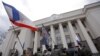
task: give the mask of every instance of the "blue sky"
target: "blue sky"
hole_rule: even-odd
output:
[[[81,8],[85,7],[84,6],[84,5],[98,1],[100,0],[16,0],[18,1],[12,0],[2,0],[3,1],[9,4],[14,6],[15,7],[20,11],[26,15],[27,17],[33,21],[41,19],[47,17],[51,16],[53,14],[58,14],[63,13],[74,10]],[[9,27],[10,26],[12,25],[10,23],[8,17],[4,9],[0,0],[0,8],[1,6],[0,11],[3,13],[0,13],[0,18],[1,16],[0,23],[0,31],[6,31]]]

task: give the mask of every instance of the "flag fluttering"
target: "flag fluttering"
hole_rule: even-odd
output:
[[[44,46],[45,45],[46,48],[49,48],[49,44],[50,40],[49,34],[44,26],[42,26],[42,38],[41,42]]]
[[[38,28],[32,25],[32,21],[31,21],[22,13],[12,6],[3,2],[4,7],[8,15],[11,22],[15,25],[21,27],[27,28],[32,30],[33,31],[39,30],[38,29]]]

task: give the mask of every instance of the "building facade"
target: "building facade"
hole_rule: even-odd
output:
[[[59,45],[60,47],[63,46],[63,47],[68,49],[69,48],[69,44],[71,43],[75,46],[79,46],[78,45],[77,39],[82,45],[83,46],[84,46],[94,54],[96,54],[100,52],[100,43],[99,45],[100,41],[100,2],[95,2],[97,3],[94,3],[84,6],[84,8],[69,12],[60,14],[53,14],[52,16],[39,20],[33,22],[34,25],[40,28],[42,28],[42,24],[44,25],[50,35],[51,39],[52,39],[51,44],[52,44],[52,48],[54,48],[54,45]],[[23,28],[15,27],[15,30],[12,29],[14,28],[9,29],[9,31],[6,37],[7,37],[6,42],[2,45],[3,47],[1,51],[2,51],[4,56],[7,56],[8,54],[11,49],[16,48],[18,51],[20,56],[22,53],[24,48],[25,49],[30,48],[34,51],[32,52],[35,53],[37,52],[37,48],[41,47],[40,41],[42,38],[41,32],[40,30],[38,31],[32,32],[31,30]]]

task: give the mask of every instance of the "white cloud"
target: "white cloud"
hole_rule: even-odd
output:
[[[33,18],[35,18],[31,20],[34,20],[39,19],[49,16],[53,14],[57,14],[66,12],[80,8],[82,8],[84,3],[84,0],[76,0],[78,1],[74,0],[21,0],[25,2],[23,3],[26,4],[27,2],[27,6],[30,6],[26,8],[29,8],[30,12],[32,12]],[[26,6],[26,5],[25,4],[25,6]]]
[[[49,16],[53,14],[57,14],[66,12],[74,10],[81,8],[83,8],[85,4],[86,4],[90,3],[95,2],[100,0],[21,0],[25,6],[26,6],[29,11],[30,9],[30,14],[32,14],[31,19],[34,21],[35,20],[44,18]]]

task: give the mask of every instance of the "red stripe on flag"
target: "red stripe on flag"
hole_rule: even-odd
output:
[[[32,30],[33,31],[37,31],[39,29],[35,27],[34,27],[21,23],[11,20],[10,21],[17,26],[24,27]]]

